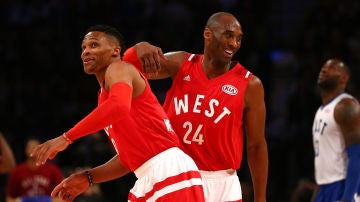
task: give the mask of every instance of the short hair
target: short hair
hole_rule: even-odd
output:
[[[120,46],[122,51],[121,52],[126,49],[125,41],[123,35],[114,27],[107,25],[102,24],[98,24],[98,25],[91,26],[91,27],[87,29],[87,33],[95,31],[98,31],[103,32],[108,35],[115,37],[119,43]]]
[[[228,12],[217,12],[213,14],[208,18],[208,19],[206,23],[205,28],[212,28],[214,25],[219,23],[220,19],[224,16],[229,16],[237,20],[238,21],[236,17],[232,14]]]

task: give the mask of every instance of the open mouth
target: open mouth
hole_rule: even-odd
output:
[[[233,51],[231,50],[225,50],[225,53],[230,56],[234,55],[233,54]]]
[[[87,64],[91,62],[92,61],[94,60],[91,58],[84,58],[83,61],[84,64]]]

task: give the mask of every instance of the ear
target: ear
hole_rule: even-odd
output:
[[[121,51],[121,47],[120,46],[116,46],[113,50],[113,52],[112,56],[116,57],[120,56]]]
[[[203,33],[203,37],[206,39],[210,39],[212,35],[212,32],[209,28],[205,28],[204,32]]]

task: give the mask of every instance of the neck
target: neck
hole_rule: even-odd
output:
[[[321,93],[322,103],[323,105],[327,103],[332,99],[338,95],[339,94],[344,92],[344,90],[339,90],[337,91],[322,91]]]
[[[202,64],[202,68],[206,76],[210,79],[215,78],[229,71],[230,69],[231,61],[224,63],[213,60],[208,60],[203,58],[201,64]]]

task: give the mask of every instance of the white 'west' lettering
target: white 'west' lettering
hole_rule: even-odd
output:
[[[180,114],[181,110],[182,109],[184,113],[187,113],[188,111],[188,96],[186,93],[184,96],[184,101],[180,99],[178,103],[178,100],[176,96],[174,99],[175,109],[176,115]]]
[[[210,118],[216,115],[217,114],[219,115],[215,118],[214,123],[216,124],[223,118],[227,115],[231,115],[231,111],[226,107],[222,107],[223,111],[219,113],[220,112],[216,113],[220,104],[220,102],[216,99],[210,99],[209,103],[208,104],[208,109],[203,109],[206,107],[201,107],[203,103],[203,101],[205,97],[204,95],[197,95],[194,101],[193,109],[192,112],[197,114],[202,113],[202,109],[205,116]],[[174,103],[175,111],[176,115],[189,112],[189,101],[188,94],[184,94],[184,98],[182,99],[178,99],[178,97],[174,97]]]
[[[200,99],[202,99],[206,96],[202,95],[197,95],[194,105],[193,112],[195,113],[199,113],[202,111],[197,108],[199,105],[200,107],[202,103],[201,103]]]

